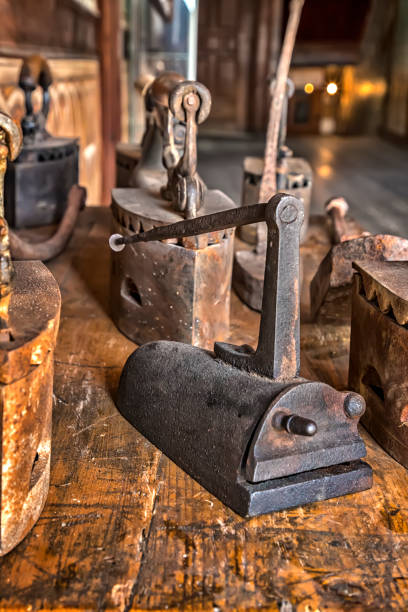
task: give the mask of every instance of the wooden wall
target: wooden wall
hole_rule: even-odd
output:
[[[391,51],[391,59],[389,69],[389,87],[384,116],[384,131],[389,135],[401,139],[408,140],[408,4],[407,0],[399,0],[394,27],[394,36]]]

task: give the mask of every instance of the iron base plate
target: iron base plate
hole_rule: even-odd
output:
[[[301,473],[283,478],[273,479],[256,484],[252,484],[242,479],[234,483],[220,482],[216,484],[213,480],[213,486],[210,491],[226,505],[243,517],[251,517],[304,505],[366,490],[372,488],[372,468],[363,461],[359,460]],[[205,479],[197,478],[201,485],[206,487]]]

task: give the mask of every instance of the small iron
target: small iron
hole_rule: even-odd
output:
[[[262,313],[257,349],[216,342],[212,352],[177,342],[151,342],[138,349],[129,357],[121,376],[117,400],[118,409],[140,432],[210,492],[242,516],[253,516],[359,491],[372,486],[372,469],[359,459],[367,452],[356,428],[365,408],[364,400],[355,393],[339,392],[323,382],[309,381],[300,377],[299,322],[299,237],[304,215],[302,202],[290,195],[277,194],[266,204],[262,203],[187,220],[134,235],[113,235],[110,239],[111,249],[121,250],[130,243],[176,238],[266,221],[268,230]]]
[[[23,60],[18,84],[25,93],[26,114],[21,123],[23,134],[23,147],[17,159],[9,162],[5,182],[6,217],[11,227],[20,228],[40,226],[59,222],[64,214],[68,199],[68,195],[72,186],[78,183],[78,169],[79,147],[77,138],[54,138],[47,131],[45,126],[50,106],[50,97],[49,88],[52,83],[51,71],[46,60],[40,56],[36,55]],[[33,111],[32,94],[38,85],[43,91],[42,108],[38,113]]]
[[[229,311],[233,253],[233,231],[204,233],[195,239],[190,237],[165,243],[133,244],[126,251],[112,254],[110,298],[113,321],[122,332],[140,345],[151,340],[174,339],[206,348],[212,347],[214,341],[225,339],[229,330]],[[221,191],[207,189],[197,171],[197,128],[208,116],[211,106],[211,94],[202,83],[187,81],[179,82],[179,76],[157,78],[151,88],[156,100],[157,120],[161,127],[163,146],[163,162],[166,169],[166,183],[164,187],[154,173],[141,165],[137,167],[139,181],[143,180],[144,187],[112,190],[112,212],[115,231],[128,235],[177,221],[227,209],[233,206],[233,202]]]
[[[259,200],[265,201],[278,191],[284,191],[302,200],[305,217],[301,232],[301,242],[305,238],[308,226],[312,184],[312,173],[310,165],[302,158],[294,158],[292,152],[286,145],[287,114],[288,100],[294,92],[294,84],[288,77],[293,49],[304,0],[291,0],[289,17],[276,75],[273,83],[264,159],[251,157],[245,158],[244,165],[242,204],[246,205]],[[240,250],[235,253],[233,273],[233,287],[240,298],[253,309],[260,311],[262,306],[263,275],[265,266],[266,238],[265,223],[240,228],[238,234],[241,239],[257,246],[252,250]]]

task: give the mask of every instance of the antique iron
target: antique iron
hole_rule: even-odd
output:
[[[143,93],[145,112],[145,131],[140,145],[121,143],[117,146],[116,158],[117,178],[116,187],[141,187],[157,194],[167,183],[167,168],[171,165],[175,165],[182,155],[185,135],[185,127],[183,123],[178,121],[169,110],[168,105],[169,96],[174,87],[185,80],[183,76],[175,72],[163,72],[145,87]]]
[[[343,198],[333,198],[326,205],[326,212],[330,222],[333,245],[321,263],[310,285],[311,309],[312,318],[322,323],[326,322],[349,326],[351,314],[351,290],[353,275],[352,262],[384,261],[403,260],[408,259],[408,240],[400,237],[384,234],[373,235],[368,232],[364,232],[360,226],[348,216],[348,204]]]
[[[408,378],[408,261],[368,261],[353,265],[356,271],[353,284],[349,384],[366,399],[367,409],[362,421],[367,430],[388,453],[404,466],[408,468],[408,402],[407,398]]]
[[[258,204],[187,220],[134,235],[112,235],[110,241],[112,249],[120,249],[140,241],[177,239],[266,220],[268,232],[262,315],[257,349],[216,342],[212,352],[177,342],[151,342],[138,349],[129,357],[121,376],[117,400],[118,409],[141,433],[208,490],[242,516],[252,516],[363,490],[371,487],[372,475],[370,467],[359,459],[365,455],[365,446],[358,433],[357,424],[364,411],[364,400],[355,393],[339,392],[322,382],[310,381],[300,377],[299,324],[299,237],[304,214],[302,202],[290,195],[277,194],[266,204]]]
[[[5,213],[10,226],[17,228],[34,227],[58,222],[64,213],[71,187],[78,182],[78,164],[79,148],[77,138],[54,138],[47,132],[45,125],[49,110],[50,100],[49,88],[52,82],[51,71],[45,59],[40,56],[31,56],[23,61],[18,83],[25,93],[26,114],[21,123],[23,132],[23,147],[17,159],[10,161],[5,182],[6,206]],[[41,109],[36,113],[33,108],[32,93],[37,86],[41,86],[43,94]]]
[[[111,307],[113,320],[122,332],[139,344],[152,340],[174,339],[204,347],[211,347],[215,340],[225,339],[229,329],[229,310],[233,247],[233,230],[211,232],[195,238],[186,237],[179,241],[159,242],[145,244],[135,243],[124,251],[112,253],[111,292]],[[184,217],[193,217],[221,211],[234,206],[233,202],[219,190],[207,190],[197,173],[197,154],[196,147],[197,125],[205,120],[210,111],[211,99],[209,91],[199,82],[178,82],[171,92],[166,106],[163,99],[168,88],[161,85],[162,97],[159,111],[163,137],[163,156],[167,170],[167,184],[161,191],[162,197],[152,185],[136,189],[114,189],[112,195],[112,209],[115,231],[121,234],[131,234],[178,221]],[[179,145],[173,131],[177,125],[182,126],[183,142],[183,154],[179,155]]]
[[[1,357],[0,376],[0,556],[6,554],[23,539],[38,519],[46,500],[49,485],[50,467],[53,368],[53,355],[58,329],[60,309],[60,293],[56,281],[44,265],[38,261],[12,263],[9,246],[8,226],[4,218],[3,182],[8,158],[15,159],[21,147],[22,135],[19,128],[7,115],[0,113],[0,353]]]
[[[301,240],[305,238],[307,230],[311,198],[312,172],[309,164],[304,159],[293,157],[293,153],[285,144],[286,134],[288,98],[293,94],[294,87],[288,76],[295,39],[304,0],[292,0],[290,4],[290,13],[275,80],[272,86],[272,95],[264,159],[251,157],[245,158],[244,167],[242,204],[246,205],[259,200],[265,201],[278,190],[283,191],[301,199],[304,205],[305,219],[302,229]],[[233,287],[241,299],[253,309],[260,311],[262,306],[263,277],[265,268],[266,236],[265,223],[240,228],[239,237],[246,242],[257,245],[254,250],[240,250],[235,253],[233,275]]]

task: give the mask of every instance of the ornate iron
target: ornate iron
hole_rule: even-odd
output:
[[[78,162],[79,148],[77,139],[63,138],[52,138],[45,127],[50,101],[49,88],[52,82],[51,71],[45,59],[40,56],[33,56],[24,60],[21,69],[19,83],[25,94],[26,114],[22,121],[23,137],[23,147],[18,157],[10,162],[5,183],[6,205],[6,217],[12,227],[18,228],[39,226],[58,222],[64,213],[71,187],[78,182]],[[32,93],[39,86],[42,90],[42,108],[36,113],[33,108]]]

